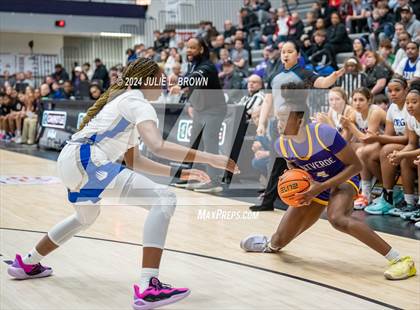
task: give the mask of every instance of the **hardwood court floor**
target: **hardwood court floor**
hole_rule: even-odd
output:
[[[170,227],[160,277],[163,282],[190,287],[192,292],[191,296],[179,303],[166,307],[172,309],[281,309],[362,309],[391,308],[420,309],[420,282],[418,276],[405,281],[386,281],[382,274],[387,264],[383,258],[354,239],[336,231],[324,220],[318,221],[313,227],[278,254],[245,254],[239,247],[239,240],[254,232],[270,235],[283,215],[282,211],[262,213],[255,219],[197,219],[205,211],[243,212],[248,204],[233,200],[174,189],[178,196],[178,207]],[[131,284],[139,280],[138,258],[141,253],[142,227],[147,211],[137,206],[108,206],[103,207],[101,215],[92,227],[45,259],[45,264],[54,267],[55,275],[49,278],[30,281],[14,281],[9,279],[6,270],[7,265],[0,262],[0,309],[130,309]],[[48,185],[0,185],[0,252],[2,260],[12,259],[16,252],[25,253],[53,224],[72,213],[71,205],[66,201],[66,189],[60,184]],[[29,176],[56,175],[55,162],[20,154],[0,150],[0,175],[25,175]],[[405,255],[412,255],[420,267],[420,241],[381,233],[384,238]]]

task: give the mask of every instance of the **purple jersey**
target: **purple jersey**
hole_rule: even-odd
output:
[[[275,147],[278,153],[287,160],[296,166],[308,172],[315,181],[319,182],[323,182],[333,177],[341,172],[345,168],[345,164],[335,156],[342,150],[343,150],[347,143],[337,130],[325,124],[311,123],[306,126],[307,140],[302,143],[297,143],[282,136],[277,140]]]

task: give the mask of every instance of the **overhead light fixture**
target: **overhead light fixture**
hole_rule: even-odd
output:
[[[109,32],[102,32],[101,31],[100,36],[109,37],[121,37],[119,38],[126,37],[130,37],[133,35],[129,33],[125,33]]]
[[[151,0],[137,0],[136,3],[136,4],[141,5],[147,5],[147,6],[151,4]]]

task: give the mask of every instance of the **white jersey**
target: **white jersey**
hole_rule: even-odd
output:
[[[361,132],[366,133],[368,130],[369,121],[373,110],[377,108],[376,106],[370,104],[368,114],[365,120],[363,117],[361,113],[356,111],[355,114],[355,122],[356,126]]]
[[[402,110],[400,110],[397,104],[393,103],[392,103],[387,111],[386,120],[392,122],[393,124],[396,135],[401,136],[405,134],[406,122],[409,116],[405,104]]]
[[[102,109],[83,129],[72,136],[71,141],[78,141],[86,139],[94,141],[91,157],[94,162],[101,162],[105,160],[113,162],[125,154],[127,150],[139,144],[139,134],[135,125],[148,120],[158,123],[157,115],[154,109],[148,101],[144,97],[140,90],[128,90],[106,104]]]
[[[420,123],[414,116],[410,115],[408,118],[407,122],[407,126],[409,130],[414,131],[418,137],[418,146],[420,146]]]

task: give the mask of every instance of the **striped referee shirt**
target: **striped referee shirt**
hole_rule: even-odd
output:
[[[367,78],[366,74],[361,72],[356,75],[355,75],[351,73],[347,73],[338,79],[336,83],[336,86],[343,88],[349,97],[351,96],[354,90],[360,87],[366,87],[367,83],[366,77]]]

